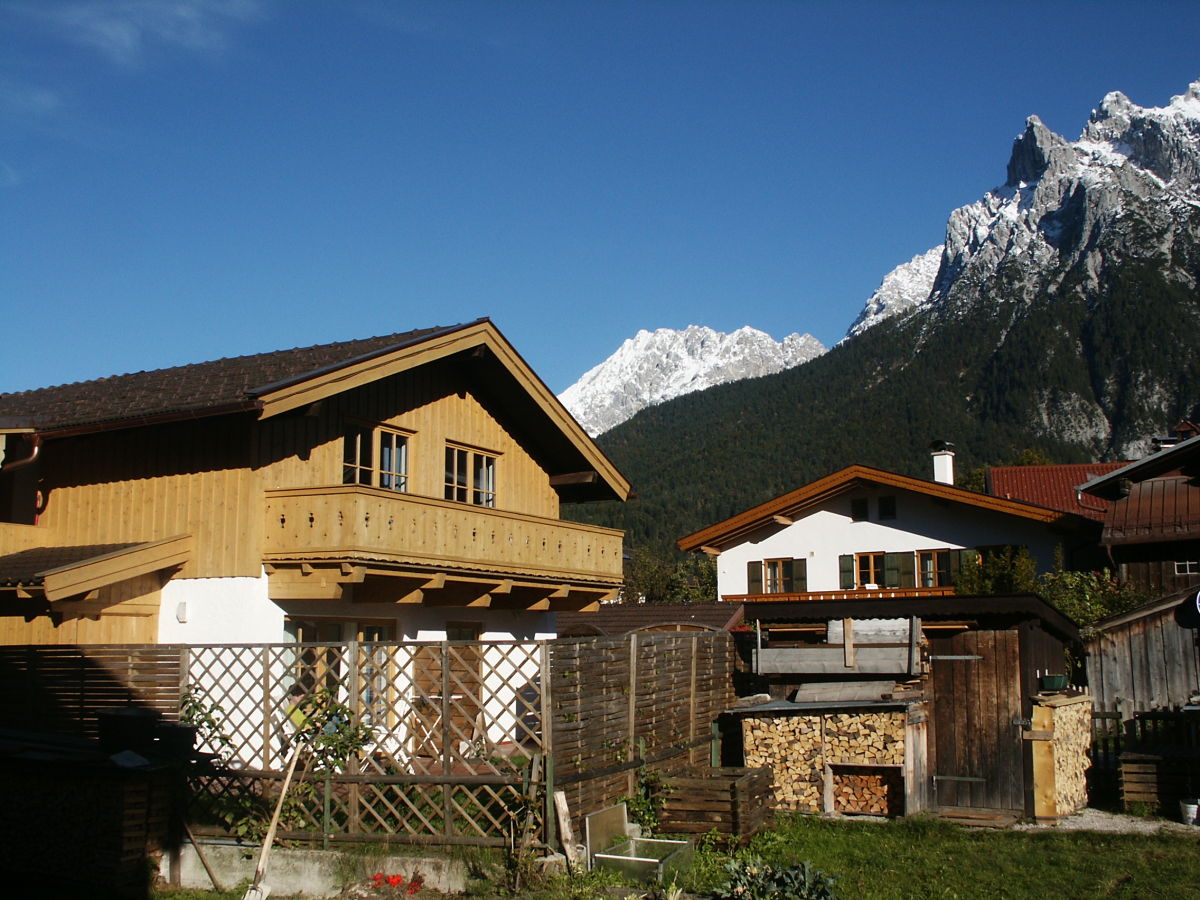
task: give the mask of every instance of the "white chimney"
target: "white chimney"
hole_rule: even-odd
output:
[[[955,480],[954,469],[954,444],[948,441],[936,440],[930,445],[930,449],[933,463],[933,481],[953,486]]]

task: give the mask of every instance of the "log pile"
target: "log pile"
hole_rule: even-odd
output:
[[[773,772],[774,808],[814,813],[822,812],[822,784],[824,765],[822,746],[822,715],[809,716],[777,716],[743,719],[743,744],[746,767],[770,766]]]
[[[906,713],[902,712],[881,712],[877,713],[847,713],[826,716],[825,729],[826,753],[831,764],[844,763],[879,765],[904,765]]]
[[[1088,801],[1086,772],[1090,764],[1088,753],[1091,743],[1091,725],[1092,703],[1078,703],[1054,709],[1054,750],[1056,806],[1058,816],[1068,815],[1086,807]]]
[[[843,813],[882,815],[891,815],[903,811],[903,782],[898,770],[879,770],[833,769],[833,802],[835,811]]]
[[[902,767],[905,761],[906,713],[899,711],[790,716],[746,717],[742,723],[745,764],[752,767],[771,766],[774,777],[775,808],[813,813],[823,813],[826,771],[832,772],[834,810],[849,813],[897,814],[903,811]],[[829,768],[841,765],[880,767],[878,771],[839,772]]]

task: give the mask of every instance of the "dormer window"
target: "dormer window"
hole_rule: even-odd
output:
[[[348,427],[344,437],[343,470],[343,483],[368,485],[401,492],[408,491],[408,434],[386,427],[355,424]]]

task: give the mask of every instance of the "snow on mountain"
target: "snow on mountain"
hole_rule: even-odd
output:
[[[1028,118],[1024,132],[1015,139],[1005,183],[949,215],[945,244],[902,264],[886,276],[848,331],[847,339],[890,317],[944,302],[953,295],[960,303],[970,287],[977,294],[1004,264],[1008,281],[1022,280],[1029,291],[1041,283],[1041,272],[1065,272],[1081,264],[1096,284],[1105,260],[1094,251],[1095,237],[1137,210],[1169,244],[1173,235],[1188,229],[1186,218],[1200,208],[1200,83],[1196,82],[1164,108],[1142,108],[1117,91],[1108,94],[1092,114],[1078,141],[1071,142],[1049,130],[1035,115]]]
[[[880,285],[867,301],[863,309],[848,330],[846,338],[852,337],[889,317],[908,311],[928,300],[941,263],[943,247],[939,246],[913,257],[909,262],[900,265],[886,275]]]
[[[727,335],[704,326],[692,325],[681,331],[664,328],[653,331],[640,330],[634,338],[627,339],[613,355],[587,372],[558,398],[593,437],[627,420],[642,409],[677,396],[729,382],[770,374],[808,361],[824,353],[826,348],[810,334],[792,334],[779,343],[762,331],[745,326]]]

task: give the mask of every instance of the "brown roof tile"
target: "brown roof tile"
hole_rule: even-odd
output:
[[[1077,498],[1076,487],[1099,475],[1104,475],[1127,465],[1123,462],[1021,466],[996,466],[988,469],[989,489],[991,495],[1025,502],[1080,515],[1099,521],[1104,519],[1108,502],[1092,495],[1085,496],[1081,503]]]
[[[45,431],[189,412],[200,414],[242,405],[249,410],[263,389],[290,382],[425,339],[436,334],[459,330],[463,325],[428,328],[363,339],[230,358],[163,369],[133,373],[15,393],[0,394],[0,419],[25,422]]]
[[[41,574],[53,569],[78,563],[110,553],[139,546],[139,542],[129,543],[119,543],[35,548],[0,556],[0,587],[14,587],[20,585],[41,584]]]

